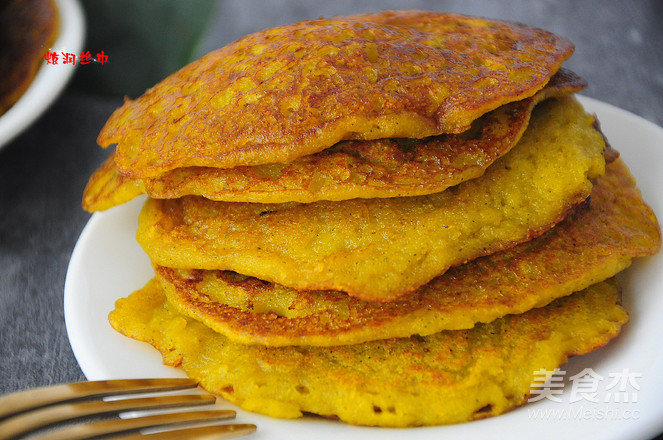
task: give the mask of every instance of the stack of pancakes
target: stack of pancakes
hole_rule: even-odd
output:
[[[499,414],[527,401],[537,371],[552,371],[571,356],[592,352],[617,335],[627,320],[615,276],[636,257],[654,254],[660,246],[660,227],[618,154],[607,145],[595,121],[571,95],[585,87],[584,80],[560,67],[573,51],[572,43],[551,33],[518,24],[419,11],[401,11],[297,23],[249,35],[188,65],[113,113],[98,138],[100,145],[117,147],[88,183],[82,204],[89,211],[104,210],[146,193],[148,197],[139,218],[137,239],[154,264],[155,276],[144,288],[118,301],[109,321],[122,334],[155,345],[169,365],[180,365],[205,388],[246,409],[278,417],[297,417],[310,412],[363,425],[404,426],[456,423]]]

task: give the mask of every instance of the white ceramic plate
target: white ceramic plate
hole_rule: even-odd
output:
[[[546,399],[530,404],[498,417],[459,425],[405,430],[357,427],[320,419],[278,420],[238,410],[239,420],[257,424],[260,430],[251,438],[288,439],[402,439],[468,439],[488,437],[518,439],[648,439],[663,431],[663,351],[660,340],[663,333],[663,254],[636,262],[623,276],[624,302],[631,314],[631,321],[617,340],[593,354],[572,359],[566,368],[566,379],[588,367],[605,379],[598,385],[599,402],[594,403],[585,398],[570,404],[572,383],[565,388],[561,403]],[[141,287],[152,277],[149,261],[134,240],[141,199],[93,216],[83,231],[72,255],[65,285],[65,315],[68,334],[75,355],[86,377],[91,380],[139,377],[184,377],[180,370],[163,366],[160,354],[149,345],[126,338],[112,330],[107,321],[107,313],[113,309],[114,301]],[[587,109],[598,114],[605,133],[636,176],[644,198],[663,219],[663,174],[660,169],[663,159],[663,129],[630,113],[592,99],[581,98]],[[622,403],[615,403],[616,396],[606,402],[611,375],[623,376],[624,369],[636,375],[635,383],[626,385],[630,394],[620,398]],[[614,397],[619,389],[612,388]]]
[[[76,64],[48,64],[44,62],[29,87],[17,102],[5,113],[0,118],[0,149],[16,137],[40,116],[55,100],[62,91],[74,72]],[[83,12],[77,0],[55,0],[58,10],[60,21],[60,33],[50,50],[59,53],[64,51],[78,55],[82,51],[85,29],[85,24]]]

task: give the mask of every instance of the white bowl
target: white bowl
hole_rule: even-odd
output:
[[[11,141],[33,123],[55,100],[62,91],[73,74],[77,64],[48,64],[44,62],[29,87],[17,102],[5,113],[0,118],[0,149]],[[82,50],[85,33],[85,21],[82,9],[77,0],[55,0],[60,20],[60,33],[50,50],[57,53],[64,52],[74,53],[78,56]]]

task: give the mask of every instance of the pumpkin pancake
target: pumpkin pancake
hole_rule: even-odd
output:
[[[117,143],[115,162],[122,175],[134,178],[154,177],[174,168],[197,166],[224,168],[262,164],[283,163],[327,149],[340,141],[349,139],[418,138],[465,131],[480,116],[505,104],[532,96],[545,85],[573,51],[573,46],[568,40],[542,30],[518,24],[423,11],[399,11],[324,20],[305,21],[248,35],[191,63],[162,81],[135,100],[128,100],[112,114],[99,135],[98,142],[103,148]]]
[[[553,229],[542,236],[508,250],[475,260],[450,270],[402,299],[387,303],[365,302],[334,291],[298,291],[231,272],[194,270],[178,270],[157,266],[155,271],[168,300],[179,312],[198,320],[214,330],[237,342],[275,346],[290,345],[339,345],[418,334],[423,336],[445,330],[471,328],[477,322],[489,322],[507,314],[521,313],[577,291],[613,276],[630,265],[632,258],[655,254],[661,246],[660,230],[654,214],[642,199],[626,166],[619,159],[608,166],[606,175],[600,178],[592,191],[589,207],[581,207]]]
[[[604,173],[604,142],[601,134],[593,127],[594,119],[571,97],[543,101],[534,111],[529,126],[518,145],[488,168],[482,177],[464,182],[445,191],[425,196],[377,199],[357,199],[335,202],[264,204],[217,202],[194,196],[163,200],[148,199],[139,217],[137,240],[155,264],[173,268],[230,270],[300,290],[339,290],[366,301],[390,301],[415,290],[451,267],[529,240],[541,234],[563,219],[572,208],[586,199],[592,188],[591,180]]]
[[[188,167],[171,170],[153,178],[133,179],[120,174],[115,163],[115,154],[111,154],[105,162],[92,176],[84,192],[83,207],[89,211],[103,210],[124,203],[143,193],[155,198],[175,198],[187,195],[200,195],[211,200],[266,203],[299,202],[306,203],[322,200],[343,200],[355,198],[410,196],[435,193],[481,175],[488,166],[511,149],[519,140],[527,126],[532,109],[540,101],[578,91],[585,87],[585,81],[568,70],[561,69],[534,97],[504,105],[473,122],[471,130],[462,134],[434,136],[420,140],[410,139],[383,139],[368,141],[344,141],[323,151],[296,159],[288,164],[271,164],[230,168]]]
[[[267,347],[234,343],[199,322],[180,314],[168,304],[157,283],[152,281],[146,287],[119,301],[109,317],[113,327],[129,337],[150,343],[162,353],[166,364],[181,367],[204,388],[246,409],[275,417],[296,418],[306,412],[339,419],[352,424],[400,427],[457,423],[494,416],[526,402],[537,372],[543,369],[550,372],[566,362],[569,356],[589,353],[604,345],[618,334],[628,318],[620,303],[619,288],[613,279],[526,313],[508,316],[467,330],[444,331],[425,337],[398,338],[334,347]]]
[[[44,61],[44,55],[56,39],[59,27],[59,20],[56,5],[52,0],[6,0],[0,3],[0,44],[2,48],[0,54],[0,116],[4,113],[18,101],[30,85]]]

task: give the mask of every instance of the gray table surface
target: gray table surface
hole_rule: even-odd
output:
[[[90,174],[102,161],[108,153],[96,146],[96,135],[109,115],[123,101],[120,96],[106,96],[75,86],[86,73],[80,68],[77,76],[51,108],[20,136],[0,150],[0,394],[42,385],[84,380],[68,342],[63,313],[63,288],[68,262],[77,238],[90,216],[80,208],[81,193]],[[576,54],[565,64],[590,82],[584,94],[625,109],[663,126],[663,2],[658,0],[642,1],[552,1],[360,1],[220,1],[214,12],[212,22],[199,49],[203,53],[226,44],[243,35],[260,29],[304,19],[388,9],[418,8],[463,13],[519,21],[545,28],[570,38],[576,44]]]

